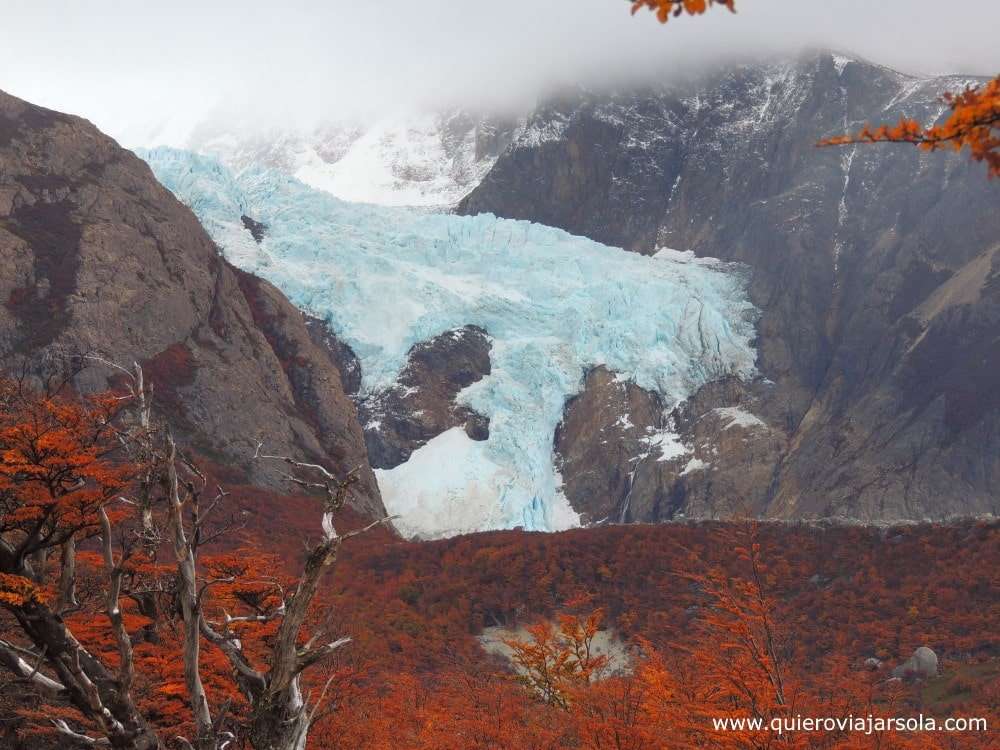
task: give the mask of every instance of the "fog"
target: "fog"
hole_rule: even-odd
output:
[[[953,72],[995,74],[1000,70],[1000,48],[994,36],[1000,25],[1000,2],[979,0],[947,5],[934,0],[738,0],[735,16],[717,7],[701,18],[673,19],[663,27],[647,11],[631,17],[628,0],[383,0],[343,0],[271,2],[209,0],[154,3],[123,0],[2,0],[0,35],[0,89],[45,106],[81,114],[125,141],[143,141],[143,129],[153,124],[178,134],[210,114],[262,125],[306,126],[320,119],[365,116],[417,107],[452,105],[503,107],[525,104],[552,86],[670,76],[676,71],[690,72],[723,58],[762,53],[791,53],[803,47],[826,46],[913,73]]]

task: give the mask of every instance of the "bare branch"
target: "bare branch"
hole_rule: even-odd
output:
[[[348,644],[353,640],[349,637],[342,637],[315,649],[301,651],[298,656],[296,667],[297,672],[301,672],[325,658],[340,648]]]
[[[76,595],[76,542],[75,537],[71,536],[62,543],[60,553],[60,577],[58,587],[58,599],[55,607],[57,612],[63,616],[79,607]]]
[[[76,742],[90,746],[110,746],[110,741],[106,738],[93,738],[83,734],[73,731],[63,719],[55,719],[50,721],[59,733],[70,738]]]
[[[179,481],[177,471],[177,449],[173,438],[168,436],[168,454],[166,458],[168,489],[168,503],[173,536],[173,545],[180,582],[179,592],[184,623],[184,669],[186,685],[188,689],[198,737],[210,736],[213,725],[206,695],[200,673],[200,633],[204,625],[201,611],[197,588],[197,574],[193,547],[189,541],[184,528],[182,503],[179,492]]]
[[[400,517],[397,515],[393,515],[391,516],[387,516],[370,523],[364,527],[352,531],[342,535],[339,537],[342,541],[368,532],[379,526],[388,524]]]
[[[318,472],[323,475],[326,479],[337,481],[338,477],[321,465],[303,462],[298,461],[288,456],[270,455],[262,454],[263,443],[258,441],[254,457],[256,459],[265,459],[282,461],[296,468],[313,470]],[[356,471],[361,467],[357,467],[348,472],[348,477]]]
[[[126,376],[134,384],[138,383],[135,375],[125,367],[105,357],[95,353],[82,355],[81,359],[93,361],[104,365],[112,369],[118,370]],[[139,365],[135,362],[134,367],[138,369]]]
[[[242,645],[236,636],[229,633],[223,634],[214,630],[208,622],[201,619],[201,632],[207,640],[220,648],[227,657],[235,670],[243,677],[251,681],[253,688],[262,689],[266,683],[265,676],[252,667],[242,651]]]
[[[115,563],[112,545],[112,528],[106,511],[103,506],[99,512],[102,531],[102,550],[104,563],[108,579],[108,586],[106,602],[106,612],[112,627],[118,648],[120,660],[118,675],[121,692],[128,700],[134,679],[134,666],[133,651],[130,637],[125,626],[120,607],[120,601],[123,571],[121,567]]]
[[[314,723],[316,716],[324,701],[330,686],[336,677],[332,674],[327,680],[317,699],[310,710],[308,718],[308,723],[310,726]]]
[[[29,682],[50,698],[57,698],[64,697],[66,689],[61,683],[48,677],[40,672],[39,668],[45,653],[36,654],[20,648],[4,640],[0,640],[0,663],[20,678]],[[33,656],[36,660],[35,666],[31,666],[20,656],[18,652]]]

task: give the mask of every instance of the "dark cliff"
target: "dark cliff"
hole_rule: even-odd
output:
[[[345,393],[330,339],[310,330],[304,317],[273,285],[234,269],[221,256],[193,214],[156,181],[147,165],[82,119],[46,110],[0,92],[0,360],[5,363],[55,350],[96,351],[119,363],[141,362],[178,436],[192,449],[229,468],[237,475],[267,486],[275,480],[261,464],[251,461],[256,440],[263,440],[270,451],[320,461],[342,472],[360,465],[360,482],[354,505],[367,514],[384,514],[353,403]],[[105,387],[112,374],[96,367],[85,370],[78,385],[86,390]]]

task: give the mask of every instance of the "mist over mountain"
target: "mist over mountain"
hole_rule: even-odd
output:
[[[806,46],[840,49],[913,74],[991,74],[999,62],[992,34],[1000,22],[1000,8],[987,0],[963,3],[963,14],[949,12],[934,0],[844,0],[836,3],[757,0],[740,4],[737,15],[713,10],[695,23],[672,23],[667,33],[648,12],[631,17],[627,0],[578,0],[559,2],[454,3],[444,0],[409,3],[315,2],[295,0],[281,6],[229,0],[207,4],[183,0],[163,6],[133,5],[103,0],[84,4],[47,0],[19,4],[0,29],[0,88],[44,106],[81,114],[128,147],[165,145],[178,146],[204,120],[242,121],[256,131],[273,127],[309,129],[325,121],[394,116],[401,112],[449,109],[521,111],[560,86],[622,86],[665,81],[753,55],[794,54]],[[39,28],[44,30],[44,44],[36,43]]]
[[[288,260],[288,241],[342,214],[336,202],[290,229],[285,222],[254,243],[238,220],[243,212],[266,224],[288,213],[277,190],[245,192],[262,180],[260,169],[283,173],[342,200],[529,220],[605,243],[625,304],[610,313],[609,327],[630,319],[635,330],[654,313],[627,287],[627,257],[619,249],[663,256],[665,247],[737,262],[750,279],[749,296],[761,314],[754,344],[757,376],[730,378],[722,371],[683,396],[651,386],[640,365],[622,369],[605,345],[576,359],[562,419],[527,429],[537,443],[527,454],[500,448],[505,439],[488,437],[483,456],[474,459],[455,434],[445,442],[444,433],[464,423],[446,415],[469,406],[497,426],[506,396],[489,404],[471,395],[505,381],[495,357],[511,356],[503,345],[481,354],[495,366],[479,386],[426,401],[419,394],[440,392],[428,382],[461,366],[434,337],[472,325],[489,337],[511,328],[528,337],[533,325],[511,309],[497,317],[459,266],[461,257],[499,269],[526,290],[540,289],[539,280],[518,270],[517,253],[487,262],[488,245],[462,244],[468,231],[459,221],[446,233],[455,250],[433,272],[452,276],[472,295],[465,310],[438,327],[418,315],[420,335],[405,341],[432,368],[417,376],[392,366],[402,381],[357,394],[370,449],[387,457],[409,492],[436,473],[431,452],[450,451],[468,465],[505,466],[515,484],[552,462],[559,481],[533,493],[537,508],[524,517],[508,508],[495,517],[470,511],[489,496],[503,509],[505,493],[434,480],[410,514],[427,513],[425,531],[447,533],[446,517],[466,529],[474,517],[549,529],[553,498],[565,499],[583,522],[650,520],[725,515],[740,507],[779,517],[841,517],[871,520],[929,518],[996,512],[995,409],[991,394],[994,258],[1000,227],[989,206],[994,190],[964,159],[892,149],[816,150],[817,139],[861,127],[874,113],[890,122],[904,114],[931,123],[946,111],[939,94],[983,82],[970,76],[911,76],[857,57],[823,50],[746,60],[653,84],[623,88],[568,86],[522,112],[504,117],[459,110],[300,130],[276,129],[255,135],[208,124],[186,146],[219,159],[244,183],[221,214],[184,175],[200,161],[180,171],[152,152],[161,177],[200,214],[225,252],[271,280],[356,343],[368,335],[347,321],[380,305],[308,293],[279,266]],[[334,263],[319,251],[325,233],[307,242],[314,267],[339,279],[354,250]],[[442,514],[430,496],[466,497],[468,516]],[[385,218],[373,207],[347,223],[368,231]],[[422,303],[436,295],[425,289],[402,295]],[[372,361],[359,351],[362,377],[371,378]],[[390,214],[398,228],[412,225],[407,213]],[[571,278],[553,267],[556,289]],[[516,409],[540,409],[525,394]],[[367,315],[368,326],[381,326],[379,315]],[[410,249],[424,230],[411,229]]]
[[[630,449],[620,458],[600,450],[608,417],[569,415],[559,448],[567,474],[587,477],[569,492],[596,504],[593,516],[652,520],[682,514],[724,512],[730,501],[778,516],[941,517],[956,513],[995,512],[997,405],[991,394],[996,381],[997,261],[1000,227],[994,205],[999,189],[961,156],[940,157],[904,147],[816,149],[819,138],[860,128],[868,119],[896,120],[903,115],[934,123],[946,110],[939,93],[983,82],[965,77],[912,77],[871,62],[835,53],[813,52],[782,60],[733,66],[693,82],[605,94],[584,92],[545,103],[530,115],[525,130],[458,208],[463,213],[485,212],[540,221],[645,254],[666,246],[745,263],[751,268],[750,299],[762,310],[757,341],[762,383],[717,383],[671,415],[691,453],[676,464],[633,463],[641,453],[628,431],[618,431]],[[656,424],[655,410],[643,409],[639,429]]]

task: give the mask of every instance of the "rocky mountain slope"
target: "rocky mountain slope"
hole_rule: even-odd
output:
[[[275,479],[251,459],[256,439],[264,440],[271,452],[294,454],[346,470],[359,465],[361,480],[353,504],[368,514],[384,514],[353,403],[345,394],[331,338],[312,323],[273,286],[226,263],[194,215],[157,182],[146,164],[82,119],[39,108],[0,92],[0,291],[0,362],[7,364],[54,350],[97,351],[117,362],[140,361],[185,444],[227,468],[235,476],[267,484]],[[105,387],[112,374],[94,367],[85,371],[78,385],[89,389]]]
[[[811,52],[798,59],[730,66],[702,78],[618,94],[572,91],[541,105],[483,181],[460,204],[459,211],[535,220],[647,255],[665,246],[744,263],[752,270],[751,299],[760,308],[758,381],[714,383],[665,418],[680,434],[684,452],[652,455],[636,440],[664,420],[640,397],[598,373],[587,378],[583,395],[569,404],[557,442],[570,503],[592,519],[658,520],[682,515],[714,515],[742,507],[780,517],[846,516],[863,519],[939,518],[951,514],[1000,512],[1000,214],[1000,185],[989,183],[982,168],[957,155],[927,154],[902,146],[815,149],[818,138],[905,115],[931,122],[945,111],[938,94],[976,81],[962,77],[913,78],[867,62],[825,52]],[[602,412],[582,405],[608,398],[621,400],[621,408]]]

